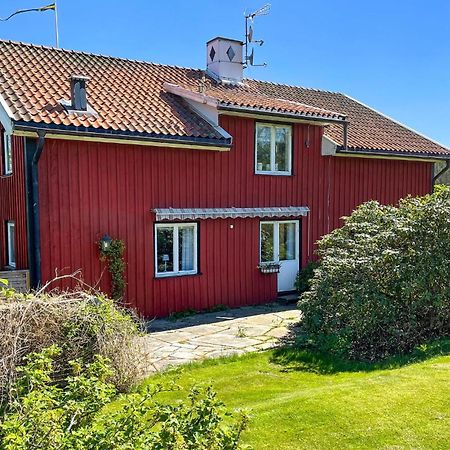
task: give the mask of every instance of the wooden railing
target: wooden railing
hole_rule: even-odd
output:
[[[0,271],[0,279],[4,279],[8,280],[8,287],[14,288],[17,292],[28,292],[30,288],[29,274],[29,270],[13,270],[9,271]]]

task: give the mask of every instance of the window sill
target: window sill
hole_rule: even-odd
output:
[[[279,176],[292,176],[292,173],[288,172],[284,172],[266,171],[256,171],[255,173],[256,175],[260,175]]]
[[[9,173],[5,173],[1,175],[0,174],[0,178],[8,178],[13,176],[13,172]]]
[[[13,271],[17,270],[16,266],[6,265],[8,266],[4,266],[3,270],[6,271]]]
[[[202,273],[200,272],[191,272],[187,273],[178,273],[160,274],[156,274],[153,278],[157,280],[162,279],[185,277],[190,277],[202,275]]]

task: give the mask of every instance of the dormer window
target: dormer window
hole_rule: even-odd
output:
[[[284,125],[261,123],[256,123],[256,130],[255,157],[255,174],[278,175],[292,175],[292,127],[289,125]]]

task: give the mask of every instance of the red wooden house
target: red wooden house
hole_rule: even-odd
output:
[[[393,205],[406,195],[422,195],[432,190],[434,162],[450,158],[450,150],[343,94],[253,80],[243,79],[242,42],[217,37],[207,44],[207,70],[189,69],[12,42],[0,41],[0,120],[3,132],[0,189],[0,264],[2,270],[29,270],[32,286],[42,285],[59,273],[70,273],[81,268],[85,281],[109,291],[109,279],[99,258],[97,243],[105,234],[126,242],[126,300],[147,316],[162,315],[189,308],[202,309],[221,304],[235,306],[272,301],[281,292],[292,290],[295,275],[313,256],[315,241],[341,224],[339,219],[370,198]],[[279,273],[266,273],[279,267]]]

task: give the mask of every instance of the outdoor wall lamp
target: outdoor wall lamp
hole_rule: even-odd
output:
[[[106,234],[101,238],[100,243],[102,252],[104,252],[108,251],[112,242],[112,238],[107,234]]]

